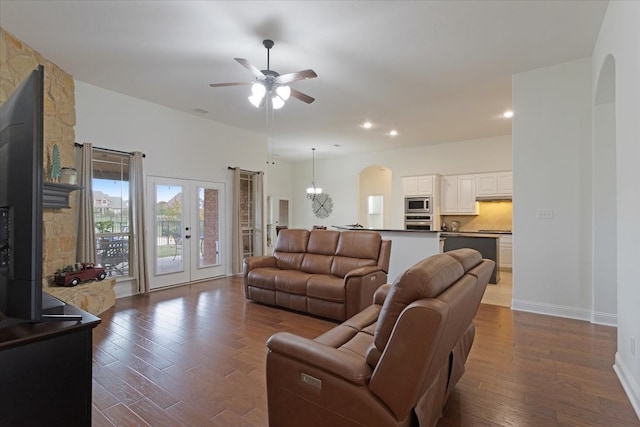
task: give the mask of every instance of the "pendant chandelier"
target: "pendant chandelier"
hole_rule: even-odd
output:
[[[315,148],[312,148],[312,181],[311,186],[306,189],[306,196],[309,200],[313,200],[317,197],[316,196],[322,193],[322,188],[316,186],[315,177]]]

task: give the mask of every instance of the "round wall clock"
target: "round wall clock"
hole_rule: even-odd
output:
[[[321,193],[316,196],[312,203],[312,209],[317,218],[325,218],[329,216],[333,208],[333,204],[332,200],[327,193]]]

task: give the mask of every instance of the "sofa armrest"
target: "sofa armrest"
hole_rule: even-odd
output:
[[[279,332],[270,337],[266,344],[270,351],[292,358],[319,369],[323,370],[340,377],[352,383],[359,385],[366,385],[371,377],[372,373],[372,369],[366,362],[364,358],[360,358],[337,349],[287,332]]]
[[[374,294],[379,287],[387,282],[387,275],[380,266],[368,266],[355,269],[349,272],[345,277],[345,318],[348,319],[354,316],[372,303]]]
[[[243,284],[245,297],[249,299],[248,280],[248,275],[250,271],[257,268],[261,268],[276,267],[277,263],[275,257],[271,256],[256,256],[252,257],[248,257],[244,258],[243,263]]]
[[[379,271],[383,272],[382,268],[379,266],[367,266],[363,267],[359,267],[355,269],[348,272],[345,276],[345,280],[349,279],[348,278],[365,276],[366,275],[370,274],[370,273]]]
[[[243,265],[245,273],[253,269],[258,268],[272,267],[276,267],[276,261],[275,257],[271,256],[256,256],[252,257],[248,257],[243,259]]]

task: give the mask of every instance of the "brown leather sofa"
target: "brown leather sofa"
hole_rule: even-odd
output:
[[[282,332],[273,335],[268,341],[267,365],[266,369],[269,421],[271,427],[316,426],[348,427],[357,426],[435,426],[442,413],[444,404],[464,372],[464,365],[475,336],[474,318],[494,266],[493,260],[483,260],[479,252],[471,249],[460,249],[428,258],[411,267],[392,285],[384,285],[376,292],[372,305],[340,325],[313,340]]]
[[[288,229],[282,229],[278,235],[273,256],[245,257],[243,266],[245,298],[266,304],[275,305],[332,319],[342,321],[356,314],[369,305],[376,290],[387,281],[391,245],[390,241],[382,239],[379,233],[370,231],[351,231]]]

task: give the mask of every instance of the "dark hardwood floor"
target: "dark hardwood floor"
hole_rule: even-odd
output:
[[[265,341],[276,331],[286,331],[312,338],[333,327],[333,322],[249,302],[244,299],[240,276],[195,284],[117,300],[115,307],[101,315],[102,322],[94,331],[93,396],[93,426],[267,426],[265,371]],[[482,305],[476,317],[477,333],[464,375],[451,398],[439,426],[640,426],[639,422],[612,369],[616,339],[616,329],[584,322],[512,311],[503,307]]]

